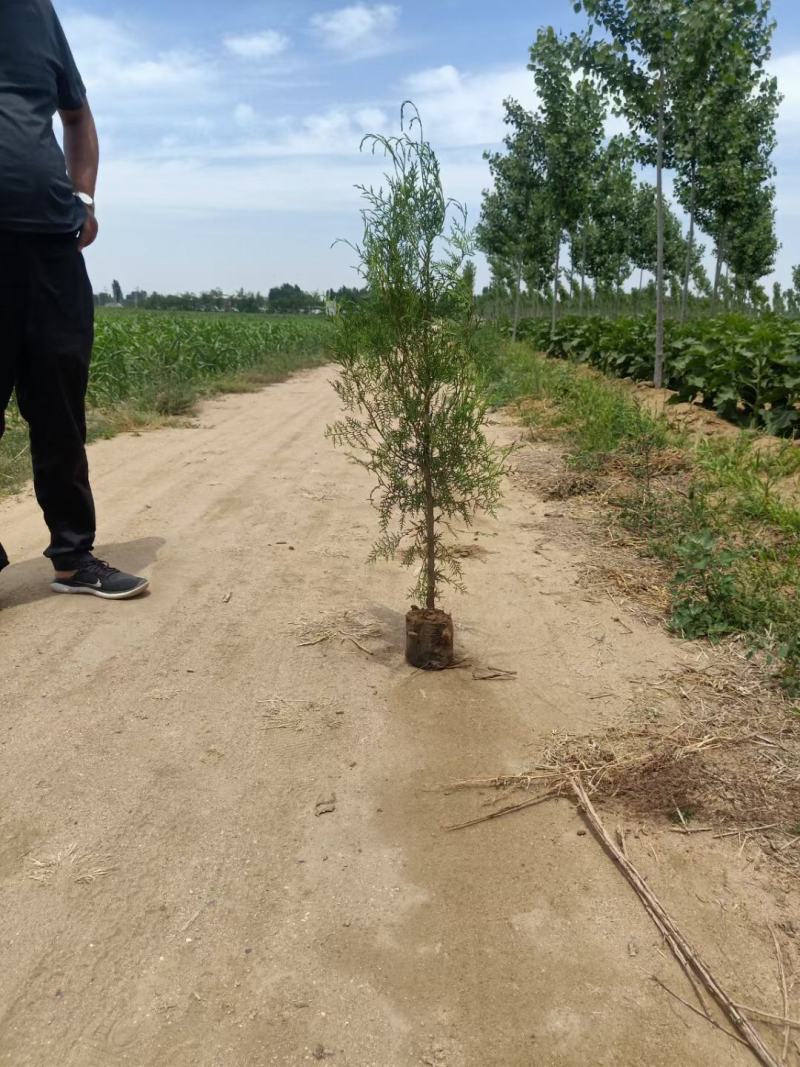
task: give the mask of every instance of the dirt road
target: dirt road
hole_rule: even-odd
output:
[[[433,676],[409,670],[401,656],[408,575],[397,566],[364,564],[375,526],[364,475],[321,437],[337,405],[323,368],[257,394],[229,397],[206,405],[196,425],[96,443],[90,450],[106,557],[152,578],[153,595],[123,605],[49,594],[41,521],[30,492],[0,505],[2,539],[16,563],[0,577],[0,1063],[9,1067],[254,1067],[329,1062],[336,1067],[576,1067],[580,1065],[748,1065],[749,1053],[675,1003],[650,978],[655,974],[687,998],[687,986],[637,901],[566,801],[450,835],[441,827],[484,810],[475,794],[442,791],[451,780],[523,769],[530,751],[555,729],[583,730],[621,718],[664,673],[698,654],[577,583],[583,550],[564,536],[554,508],[517,488],[467,564],[468,597],[451,597],[464,653],[475,663],[518,671],[515,681],[476,681],[468,669]],[[759,873],[732,841],[693,841],[665,831],[654,850],[632,837],[633,852],[687,932],[740,998],[780,1006],[774,959],[765,945],[764,923],[786,916]]]

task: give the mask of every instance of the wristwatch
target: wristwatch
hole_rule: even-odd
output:
[[[93,210],[95,206],[95,201],[93,197],[87,193],[83,192],[75,192],[75,196],[88,208]]]

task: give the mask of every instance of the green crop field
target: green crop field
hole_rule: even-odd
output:
[[[182,414],[199,393],[220,385],[245,372],[256,372],[264,380],[279,380],[296,369],[323,362],[328,323],[320,317],[269,317],[261,315],[153,312],[101,311],[96,320],[96,339],[89,392],[90,404],[104,409],[124,402],[162,414]]]
[[[325,362],[329,323],[322,317],[108,310],[102,309],[96,316],[96,338],[89,389],[89,436],[109,436],[121,430],[155,424],[166,418],[190,414],[199,399],[214,393],[245,390],[283,379],[293,371]],[[0,494],[15,491],[30,474],[26,427],[13,405],[7,415],[7,431],[0,445]]]
[[[769,315],[757,319],[737,313],[682,323],[668,320],[666,327],[664,384],[678,393],[678,400],[699,400],[732,422],[784,436],[795,436],[800,428],[800,320]],[[549,321],[538,319],[523,320],[517,333],[549,355],[589,364],[612,376],[643,380],[652,379],[655,341],[655,320],[653,316],[612,319],[595,316],[585,317],[570,316],[558,321],[554,332]]]

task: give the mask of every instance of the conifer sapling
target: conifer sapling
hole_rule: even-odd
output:
[[[379,513],[380,534],[370,558],[400,559],[405,566],[420,568],[412,596],[422,607],[414,607],[407,615],[407,657],[415,666],[445,668],[453,659],[453,620],[439,608],[443,585],[462,586],[462,571],[454,543],[454,521],[470,525],[478,512],[496,512],[507,453],[491,444],[484,433],[487,400],[474,359],[476,325],[471,287],[464,282],[464,270],[473,247],[463,206],[444,197],[437,156],[424,137],[418,111],[408,101],[402,107],[400,136],[368,135],[360,147],[384,154],[390,166],[381,188],[358,186],[364,199],[362,240],[353,246],[370,296],[363,302],[344,307],[338,316],[333,351],[340,372],[334,386],[347,414],[328,429],[328,436],[369,472],[376,482],[371,498]]]

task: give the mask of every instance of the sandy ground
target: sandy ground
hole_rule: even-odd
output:
[[[15,563],[0,579],[0,1063],[14,1067],[255,1067],[323,1062],[352,1067],[576,1067],[580,1065],[747,1065],[751,1055],[670,999],[650,978],[655,974],[686,998],[692,995],[641,906],[566,801],[448,835],[442,826],[481,812],[482,797],[442,790],[453,779],[517,771],[554,729],[587,730],[622,718],[665,673],[698,653],[580,586],[577,576],[587,550],[565,534],[552,506],[517,488],[497,521],[482,525],[481,551],[466,565],[470,596],[451,598],[463,652],[472,662],[518,671],[514,682],[476,681],[468,669],[430,676],[403,664],[403,615],[409,576],[397,566],[364,564],[375,526],[365,476],[322,438],[337,403],[323,368],[262,392],[208,403],[195,426],[96,443],[90,452],[106,557],[152,578],[153,594],[123,605],[49,594],[41,521],[29,491],[0,505],[2,538]],[[692,840],[664,831],[656,840],[632,829],[632,856],[735,996],[780,1010],[779,986],[766,922],[787,920],[789,904],[734,841]]]

